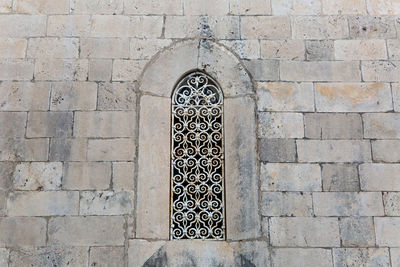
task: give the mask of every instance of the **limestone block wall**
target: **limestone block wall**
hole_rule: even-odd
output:
[[[400,4],[395,0],[68,0],[0,0],[0,266],[275,266],[400,266],[400,112]],[[162,201],[169,193],[169,156],[168,152],[169,140],[169,98],[174,82],[187,72],[194,69],[204,70],[219,82],[229,105],[225,122],[227,161],[227,241],[168,241],[168,201]]]

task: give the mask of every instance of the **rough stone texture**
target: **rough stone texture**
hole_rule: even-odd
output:
[[[397,112],[399,112],[400,110],[400,84],[398,83],[392,83],[392,90],[394,106],[394,110]]]
[[[37,59],[35,65],[35,79],[39,80],[68,81],[86,81],[88,76],[88,60],[86,59]]]
[[[379,246],[388,246],[399,247],[400,245],[400,234],[398,230],[398,227],[400,227],[400,218],[396,217],[375,217],[374,220],[376,236],[376,244]]]
[[[129,40],[124,38],[125,39],[103,38],[88,38],[86,39],[81,39],[80,50],[80,56],[86,58],[129,58]]]
[[[72,110],[95,110],[96,108],[97,88],[97,84],[93,83],[84,83],[70,82],[64,83],[53,83],[50,102],[50,109],[55,111]]]
[[[25,127],[27,118],[27,114],[24,112],[1,112],[0,115],[0,123],[3,127],[0,128],[0,137],[23,137],[25,134]]]
[[[48,160],[48,149],[49,151],[48,143],[48,139],[44,138],[36,139],[10,138],[0,138],[0,161],[44,161]]]
[[[357,166],[354,164],[344,164],[341,163],[337,164],[322,164],[322,183],[323,191],[360,191],[360,185]]]
[[[375,233],[374,228],[373,219],[369,217],[344,217],[339,220],[339,224],[342,244],[346,247],[367,247],[375,245]]]
[[[63,171],[62,173],[62,162],[33,162],[31,163],[21,163],[17,165],[14,172],[13,181],[13,188],[17,190],[60,190]]]
[[[400,138],[400,114],[395,113],[385,114],[368,113],[363,115],[364,129],[364,138],[385,139],[396,139]]]
[[[400,170],[400,164],[363,164],[359,166],[360,174],[360,178],[361,190],[366,191],[400,191],[400,181],[398,178],[398,174]]]
[[[306,44],[305,50],[306,48],[306,59],[309,60],[330,60],[334,59],[334,42],[331,40],[310,40],[306,42],[305,46]]]
[[[28,115],[28,120],[26,133],[27,137],[66,137],[72,135],[72,130],[73,116],[72,112],[30,112]]]
[[[386,192],[384,193],[383,194],[383,198],[385,210],[385,215],[390,216],[400,216],[400,193],[398,192]]]
[[[87,159],[90,161],[119,160],[125,161],[134,159],[134,153],[135,143],[133,139],[127,138],[118,138],[114,139],[89,139],[88,144]]]
[[[134,83],[100,83],[98,91],[98,104],[97,106],[99,110],[135,110],[136,104],[136,96],[134,87]]]
[[[244,63],[248,69],[253,75],[253,78],[258,81],[274,81],[279,80],[279,61],[275,60],[265,60],[253,59],[255,60],[244,61]]]
[[[273,266],[295,266],[299,267],[320,266],[332,266],[332,258],[330,249],[310,248],[305,249],[303,248],[277,248],[272,250],[271,257],[272,262]]]
[[[386,43],[385,40],[336,40],[334,44],[335,50],[335,60],[374,60],[387,59]]]
[[[124,247],[92,247],[90,250],[90,257],[89,266],[103,267],[122,266],[124,265]]]
[[[113,185],[113,189],[118,190],[133,190],[135,186],[134,184],[135,170],[135,166],[133,162],[114,162],[112,166],[112,171],[113,175],[112,180]]]
[[[290,139],[264,139],[266,138],[260,140],[260,160],[264,162],[294,162],[296,159],[296,145],[294,140]]]
[[[10,247],[17,246],[15,247],[34,246],[46,246],[46,221],[44,218],[24,217],[0,217],[0,231],[3,235],[0,235],[0,246],[5,247],[5,246]],[[10,229],[14,229],[11,232]]]
[[[349,16],[348,19],[350,31],[350,37],[357,39],[382,38],[396,38],[396,31],[395,22],[393,17],[388,17],[382,16],[384,17],[372,16]],[[388,44],[392,41],[388,40]]]
[[[264,216],[294,216],[298,217],[305,216],[312,216],[312,201],[311,194],[307,193],[295,193],[267,192],[263,192],[261,198],[261,214]]]
[[[398,82],[399,80],[400,69],[396,66],[400,65],[398,61],[362,61],[361,67],[362,71],[362,74],[364,81],[370,81],[393,82]]]
[[[122,191],[118,192],[108,191],[98,191],[96,192],[86,191],[80,193],[80,215],[121,215],[130,214],[133,209],[133,196],[132,192]]]
[[[2,82],[0,85],[0,89],[2,93],[0,96],[0,111],[27,111],[44,110],[48,110],[49,103],[50,89],[50,83],[40,82]]]
[[[338,39],[347,38],[349,35],[348,23],[345,17],[329,16],[298,16],[294,17],[293,30],[293,35],[294,39]]]
[[[0,251],[0,265],[4,266],[8,266],[9,256],[9,251],[7,249],[3,248],[1,248]]]
[[[7,190],[11,188],[12,184],[12,176],[13,178],[16,163],[10,162],[0,162],[0,190]]]
[[[49,161],[85,161],[86,159],[87,144],[87,140],[83,138],[52,138],[50,144],[50,148]]]
[[[77,162],[64,163],[64,168],[63,189],[74,190],[101,190],[108,189],[110,185],[111,175],[111,164],[106,162],[93,162],[91,163]]]
[[[333,258],[336,266],[390,266],[389,252],[387,248],[368,248],[364,249],[360,248],[339,248],[337,249],[333,249]]]
[[[258,118],[259,123],[258,134],[258,138],[303,138],[304,136],[303,115],[299,113],[272,113],[260,112]]]
[[[398,140],[376,140],[371,142],[372,148],[372,150],[373,160],[377,162],[388,162],[399,163],[400,161],[400,141]],[[390,153],[387,152],[390,151]]]
[[[88,77],[90,81],[110,81],[112,76],[112,66],[113,62],[112,59],[93,59],[89,61],[89,70]]]
[[[24,58],[26,53],[27,41],[26,39],[18,38],[0,38],[0,58]]]
[[[391,258],[391,262],[393,267],[397,267],[400,266],[400,248],[391,248],[390,250]]]
[[[30,58],[78,58],[79,52],[79,38],[31,38],[29,41],[27,51],[27,57]]]

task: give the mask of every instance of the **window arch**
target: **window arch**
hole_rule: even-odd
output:
[[[217,82],[211,76],[199,71],[194,71],[184,76],[177,84],[172,94],[171,113],[171,172],[170,239],[208,239],[225,240],[225,235],[224,155],[223,114],[223,93]]]

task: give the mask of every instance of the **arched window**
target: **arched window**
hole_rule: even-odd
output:
[[[203,72],[195,71],[183,77],[176,86],[172,96],[171,163],[171,192],[170,239],[214,239],[218,240],[225,239],[224,174],[224,147],[223,124],[223,96],[222,91],[216,81],[211,77]]]

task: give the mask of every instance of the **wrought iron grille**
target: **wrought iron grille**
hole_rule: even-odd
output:
[[[184,77],[175,88],[172,98],[172,111],[171,192],[170,239],[208,239],[220,240],[225,239],[224,192],[224,150],[223,127],[223,98],[222,91],[215,80],[203,72],[193,72]]]

